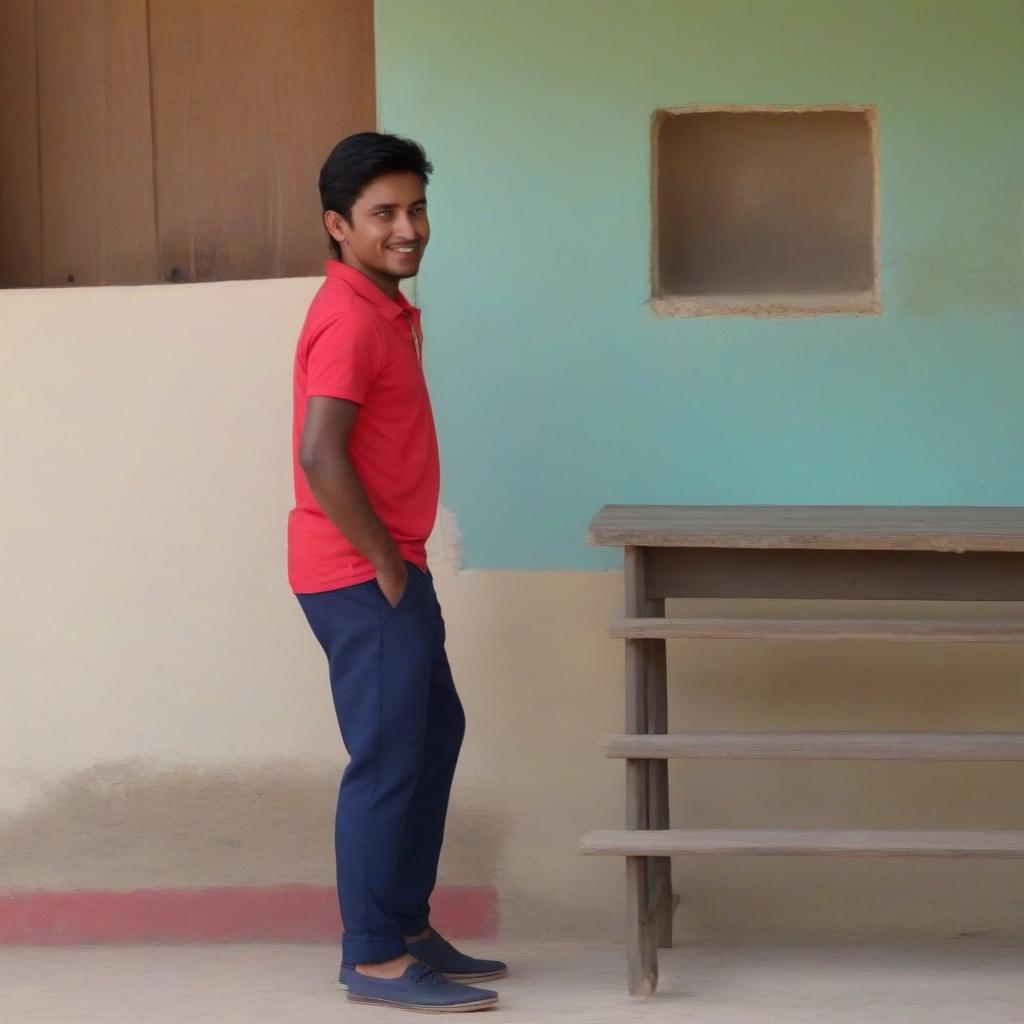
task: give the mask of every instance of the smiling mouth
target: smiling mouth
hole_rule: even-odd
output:
[[[420,248],[416,245],[411,245],[407,246],[389,246],[388,248],[398,253],[407,255],[415,253]]]

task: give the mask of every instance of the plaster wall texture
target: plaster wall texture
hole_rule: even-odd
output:
[[[315,280],[189,286],[10,292],[0,295],[5,320],[2,412],[5,554],[2,663],[0,878],[7,887],[50,889],[331,883],[331,819],[342,752],[327,692],[324,660],[284,582],[284,516],[289,504],[289,376],[294,336]],[[463,568],[457,517],[444,508],[429,549],[449,627],[451,655],[470,725],[455,791],[441,883],[496,885],[507,933],[616,936],[621,922],[622,866],[618,859],[582,859],[575,850],[583,830],[622,822],[624,767],[599,755],[595,738],[622,728],[622,651],[604,627],[621,609],[621,575],[615,571],[500,571]],[[1022,654],[1008,647],[692,643],[672,647],[673,728],[1024,729],[1019,693]],[[834,928],[1016,929],[1024,919],[1021,866],[1012,862],[966,863],[717,859],[678,862],[681,929]],[[1024,816],[1021,768],[1015,765],[723,764],[673,764],[674,821],[713,826],[798,825],[1013,828]]]
[[[445,501],[459,514],[467,566],[516,569],[613,567],[613,556],[583,547],[578,527],[603,503],[792,504],[1024,504],[1024,478],[1016,469],[1024,418],[1018,383],[1024,373],[1024,138],[1020,116],[1024,7],[1016,0],[828,0],[635,0],[524,0],[511,4],[448,0],[377,0],[376,19],[380,126],[423,140],[437,169],[430,190],[433,233],[419,292],[438,340],[433,385],[446,457]],[[650,131],[655,110],[695,105],[877,106],[880,174],[882,316],[660,319],[650,309]],[[757,189],[744,189],[741,163],[734,188],[756,209]]]
[[[285,516],[290,504],[290,375],[294,343],[314,279],[187,286],[4,292],[0,297],[4,322],[1,420],[5,545],[0,665],[5,713],[0,718],[0,886],[24,889],[124,888],[332,882],[332,821],[337,779],[345,762],[327,689],[325,662],[285,582]],[[578,860],[575,844],[587,821],[600,817],[608,796],[577,769],[588,812],[577,821],[557,809],[577,800],[570,767],[581,748],[614,785],[615,772],[592,753],[602,703],[563,726],[557,706],[539,711],[556,678],[604,679],[611,691],[617,674],[615,645],[602,636],[617,596],[614,574],[595,573],[517,574],[459,571],[459,531],[444,508],[429,550],[452,627],[451,650],[473,730],[466,744],[440,883],[501,883],[514,876],[543,903]],[[548,604],[573,603],[573,619],[558,630],[538,630],[535,615],[543,593]],[[518,748],[523,729],[546,739],[539,754]],[[561,819],[559,831],[536,842],[543,822]],[[566,748],[551,739],[563,727],[571,738]],[[532,808],[518,823],[516,805]]]
[[[575,853],[583,830],[622,823],[624,767],[597,754],[596,737],[622,728],[622,650],[604,631],[622,601],[614,554],[584,548],[586,520],[606,501],[1019,503],[1020,370],[1021,140],[1017,126],[1019,5],[773,3],[402,4],[378,2],[382,126],[424,138],[439,169],[431,193],[435,233],[418,292],[427,322],[427,363],[441,434],[447,511],[430,547],[451,636],[450,653],[469,721],[440,881],[495,884],[507,934],[612,937],[621,933],[623,864]],[[49,889],[331,883],[331,818],[342,753],[326,688],[325,664],[284,581],[284,521],[290,498],[290,374],[294,342],[315,279],[0,293],[0,459],[4,489],[0,667],[0,886]],[[882,133],[884,317],[793,321],[658,321],[647,308],[647,134],[653,109],[683,102],[877,102]],[[1022,653],[1008,647],[689,643],[672,647],[672,728],[1022,729]],[[677,862],[681,930],[1022,930],[1024,867],[1015,862],[718,859]],[[674,763],[673,821],[696,825],[1020,828],[1024,813],[1020,765],[763,764]]]

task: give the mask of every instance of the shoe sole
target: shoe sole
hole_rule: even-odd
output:
[[[498,971],[471,975],[461,974],[446,974],[442,972],[444,977],[448,980],[460,983],[471,983],[501,979],[507,976],[508,971],[506,969]],[[346,983],[338,981],[334,984],[341,990],[347,991],[348,987]]]
[[[347,996],[348,1001],[355,1003],[389,1006],[414,1012],[433,1013],[467,1012],[486,1009],[495,1006],[498,1001],[497,997],[492,999],[480,1000],[469,1003],[448,1004],[433,1006],[428,1006],[406,1003],[398,1001],[371,997],[354,995],[350,991]]]
[[[473,983],[500,979],[507,975],[507,969],[502,969],[497,971],[472,974],[447,973],[441,972],[443,976],[448,980],[461,983]]]

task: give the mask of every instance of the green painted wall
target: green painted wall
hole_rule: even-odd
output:
[[[428,368],[442,443],[444,501],[458,514],[468,566],[495,568],[597,567],[612,564],[613,554],[584,547],[589,516],[605,502],[761,503],[1024,504],[1021,440],[1024,435],[1024,117],[1024,4],[1017,0],[742,0],[376,0],[381,127],[423,140],[437,169],[430,191],[433,237],[417,293],[427,315]],[[884,316],[865,318],[659,320],[649,309],[649,122],[655,108],[691,103],[878,104],[880,123]]]

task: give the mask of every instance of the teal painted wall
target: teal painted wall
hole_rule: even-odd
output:
[[[614,554],[584,547],[585,526],[605,502],[744,503],[1024,504],[1021,441],[1024,436],[1024,117],[1024,4],[1017,0],[790,0],[515,0],[376,0],[380,126],[421,139],[437,167],[429,193],[433,235],[417,293],[426,315],[429,375],[442,444],[443,499],[459,517],[467,566],[494,568],[594,568],[613,564]],[[659,320],[649,309],[649,123],[655,108],[691,103],[877,104],[880,110],[883,316],[863,318]]]

